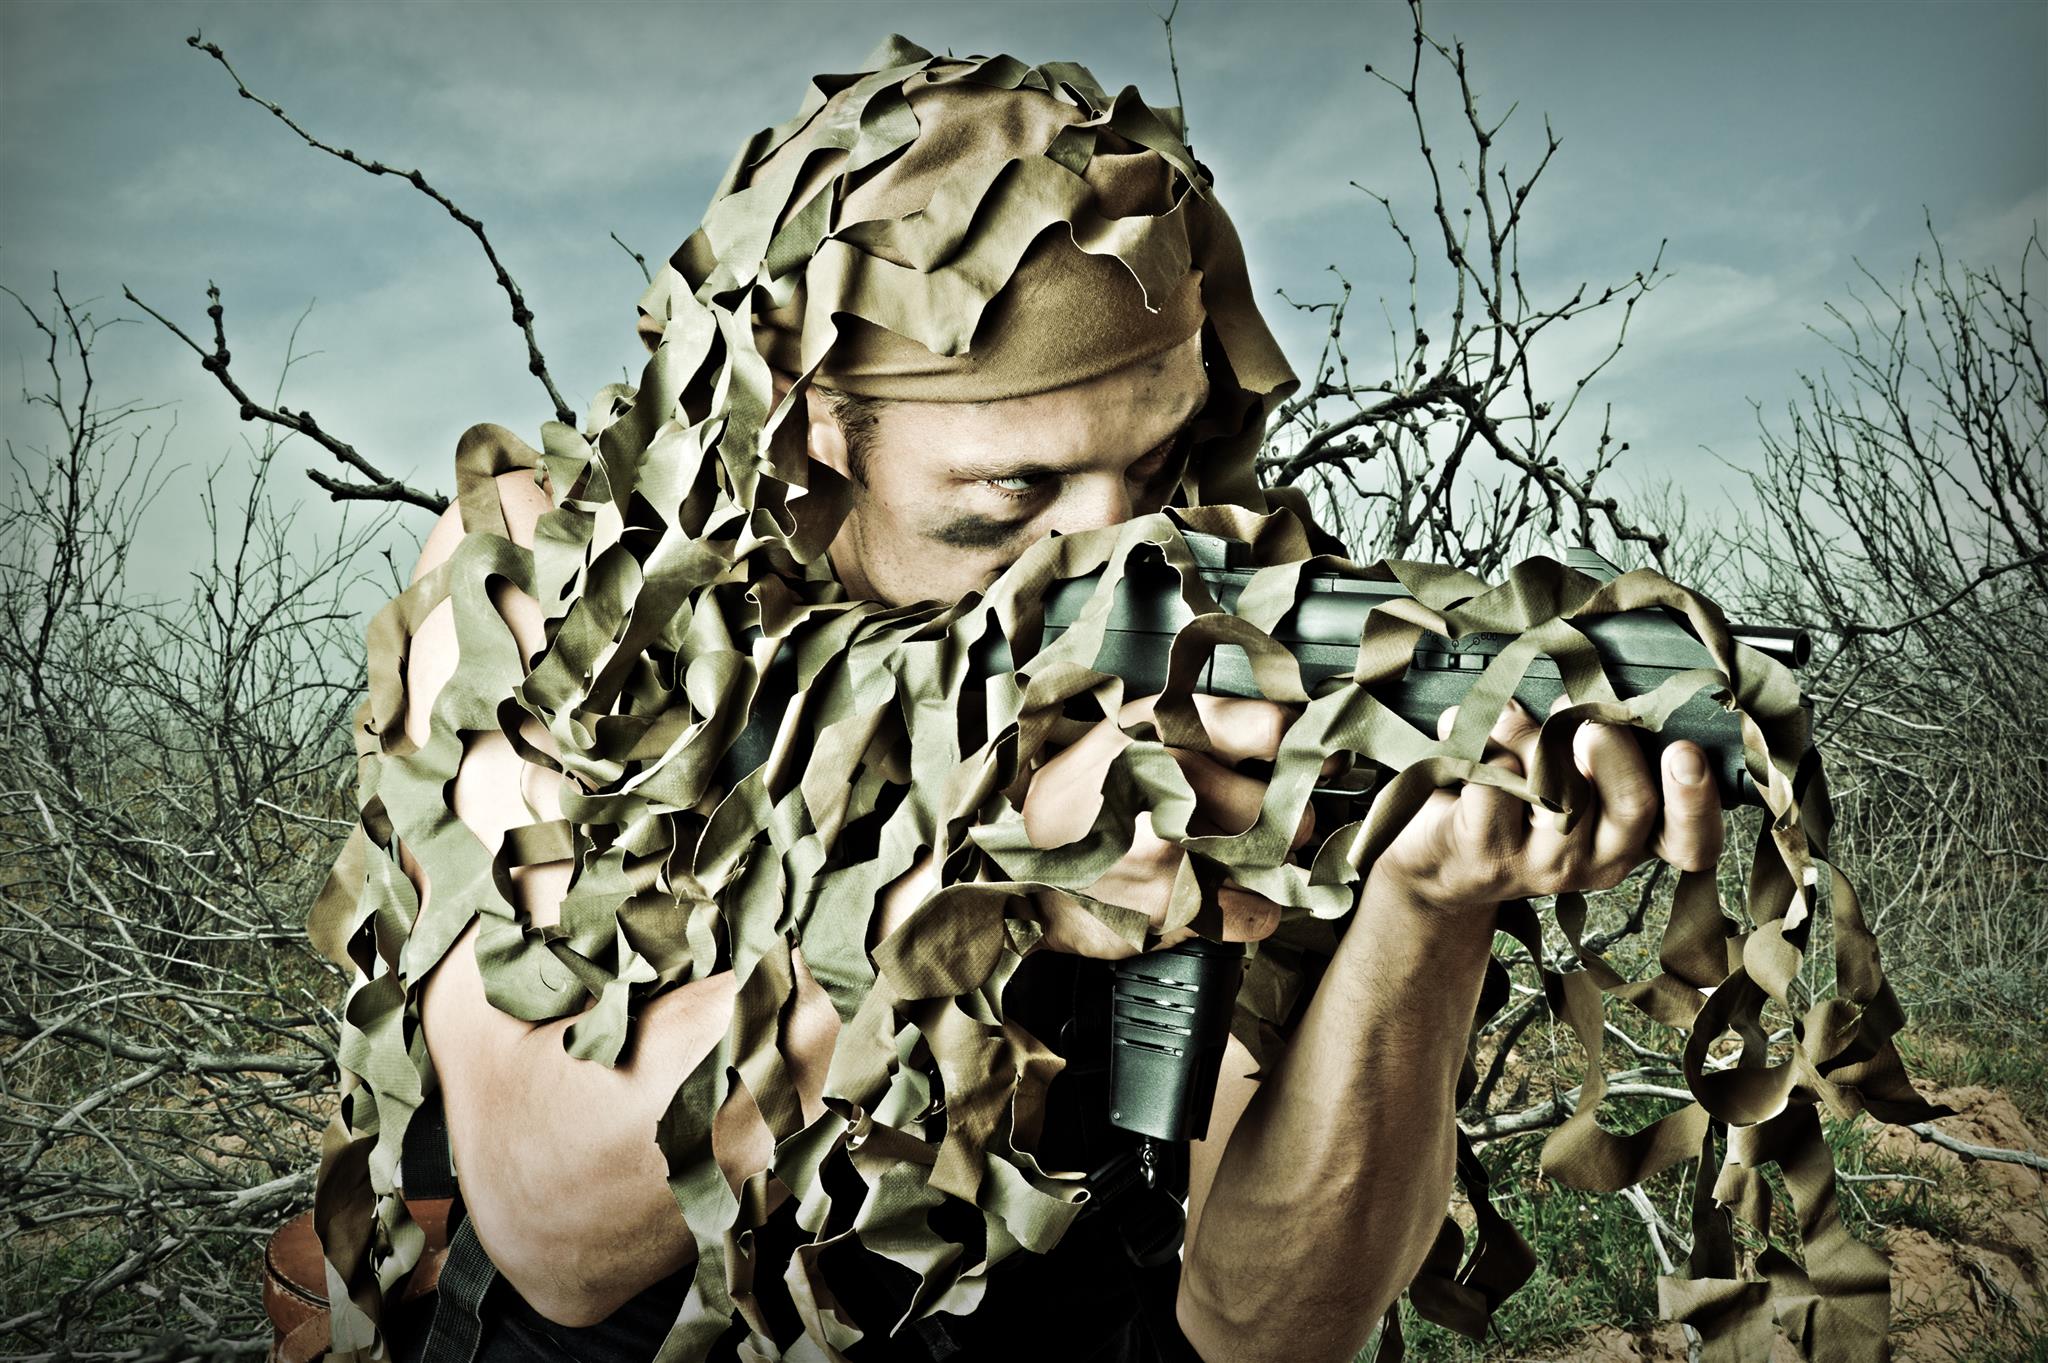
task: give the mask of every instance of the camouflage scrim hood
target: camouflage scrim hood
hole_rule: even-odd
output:
[[[1616,1188],[1701,1157],[1700,1225],[1770,1203],[1758,1165],[1778,1161],[1799,1206],[1809,1278],[1780,1256],[1739,1277],[1733,1240],[1701,1230],[1689,1278],[1668,1280],[1666,1305],[1721,1339],[1806,1312],[1810,1357],[1864,1359],[1883,1346],[1884,1261],[1841,1231],[1814,1105],[1924,1119],[1889,1039],[1901,1022],[1853,891],[1832,873],[1833,998],[1800,1006],[1829,815],[1792,674],[1734,642],[1713,605],[1649,572],[1602,584],[1538,557],[1496,585],[1431,565],[1335,559],[1290,489],[1260,490],[1253,466],[1269,415],[1295,382],[1251,300],[1240,247],[1171,111],[1105,92],[1078,66],[944,58],[892,39],[855,75],[818,77],[799,115],[743,147],[704,218],[643,297],[641,330],[654,348],[637,385],[600,392],[583,431],[551,423],[537,452],[498,426],[473,427],[456,454],[463,540],[371,623],[369,692],[356,724],[361,816],[313,913],[314,940],[352,979],[339,1051],[344,1103],[324,1148],[315,1215],[329,1263],[337,1360],[384,1358],[383,1302],[420,1259],[424,1239],[395,1192],[406,1131],[436,1083],[418,1022],[419,985],[470,925],[490,1002],[530,1022],[565,1018],[571,1056],[615,1065],[649,996],[729,971],[738,991],[730,1029],[680,1085],[655,1135],[699,1253],[689,1299],[660,1357],[702,1359],[732,1330],[758,1358],[836,1358],[862,1336],[821,1267],[828,1252],[882,1255],[915,1279],[903,1318],[974,1310],[1003,1258],[1057,1246],[1081,1204],[1079,1173],[1042,1167],[1032,1152],[1059,1056],[1003,1013],[1003,987],[1040,940],[1047,897],[1076,902],[1137,951],[1186,926],[1214,936],[1225,879],[1287,907],[1281,930],[1250,959],[1232,1030],[1257,1056],[1285,1032],[1378,855],[1437,787],[1480,780],[1567,814],[1588,807],[1570,736],[1585,718],[1652,728],[1704,689],[1741,714],[1746,760],[1769,810],[1753,856],[1746,930],[1722,914],[1711,871],[1680,876],[1655,979],[1629,981],[1585,943],[1583,904],[1561,895],[1554,917],[1580,968],[1543,975],[1554,1012],[1580,1037],[1594,1081],[1546,1147],[1545,1168],[1578,1186]],[[1048,391],[1156,354],[1200,331],[1211,391],[1166,512],[1033,546],[985,591],[941,608],[850,601],[825,558],[852,490],[807,454],[800,410],[810,384],[904,401],[970,402]],[[1141,562],[1174,570],[1189,614],[1155,718],[1111,764],[1092,830],[1062,848],[1033,845],[1020,809],[1036,766],[1132,696],[1094,665],[1116,587]],[[1228,837],[1193,830],[1194,794],[1168,748],[1205,746],[1190,679],[1218,647],[1243,648],[1271,698],[1297,704],[1258,822]],[[1527,1247],[1486,1199],[1485,1169],[1466,1147],[1459,1168],[1480,1232],[1471,1256],[1450,1221],[1411,1293],[1418,1312],[1473,1334],[1531,1269]],[[1690,1103],[1625,1136],[1596,1124],[1603,996],[1681,1031]],[[1350,679],[1311,698],[1275,630],[1316,571],[1400,582],[1413,599],[1371,617]],[[447,803],[467,734],[503,733],[526,762],[564,774],[561,811],[486,847]],[[1408,667],[1421,632],[1513,635],[1441,741],[1381,706],[1371,688]],[[1683,613],[1717,662],[1623,700],[1573,617],[1657,606]],[[1484,764],[1486,734],[1538,653],[1557,659],[1573,702],[1551,716],[1526,776]],[[1164,925],[1086,892],[1128,850],[1141,818],[1186,854]],[[1395,772],[1369,808],[1297,860],[1290,847],[1325,756],[1336,752]],[[448,602],[461,658],[418,746],[405,733],[405,656],[427,613]],[[820,1114],[805,1116],[791,1077],[791,1027],[806,968],[840,1017]],[[1192,529],[1243,541],[1258,571],[1229,614],[1208,598],[1183,533]],[[493,476],[521,469],[543,482],[552,502],[528,551],[509,538]],[[558,925],[541,928],[515,907],[514,872],[561,861],[574,867]],[[775,1141],[761,1167],[721,1169],[713,1124],[754,1111]],[[1100,584],[1075,626],[1041,648],[1040,599],[1049,583],[1093,574]],[[929,855],[939,884],[886,939],[874,932],[879,894]],[[523,657],[490,597],[502,581],[541,603],[546,646]],[[1773,1063],[1759,1021],[1767,1004],[1806,1017],[1791,1058]],[[791,1201],[804,1240],[772,1262],[757,1231]],[[756,710],[778,721],[764,762],[728,760]],[[1512,904],[1501,925],[1545,962],[1534,909]],[[1017,671],[977,679],[970,660],[999,639]],[[802,1337],[778,1335],[771,1290],[801,1318]],[[402,848],[426,871],[425,904],[399,866]],[[1731,1031],[1746,1043],[1739,1064],[1708,1050]],[[1481,1018],[1509,992],[1496,961]]]
[[[1065,63],[1030,68],[1012,58],[938,59],[896,38],[868,58],[881,68],[857,77],[818,77],[799,116],[743,146],[700,226],[659,272],[641,302],[640,332],[650,345],[665,345],[727,419],[717,439],[735,504],[758,508],[786,497],[760,488],[762,475],[796,488],[814,484],[799,432],[775,439],[793,403],[771,409],[770,371],[859,396],[909,401],[978,402],[1033,394],[1089,380],[1171,348],[1201,328],[1213,392],[1195,433],[1186,500],[1264,507],[1252,465],[1270,408],[1297,383],[1252,300],[1240,244],[1202,169],[1180,140],[1178,110],[1148,107],[1131,87],[1110,98],[1083,69]],[[827,521],[839,503],[827,498],[813,513]]]

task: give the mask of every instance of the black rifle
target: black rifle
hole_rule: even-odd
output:
[[[1196,938],[1174,949],[1129,958],[1117,967],[1112,1006],[1112,1122],[1127,1130],[1172,1142],[1204,1136],[1242,966],[1242,950]],[[1123,677],[1128,695],[1151,695],[1164,687],[1172,639],[1193,615],[1182,599],[1175,570],[1156,560],[1129,564],[1093,667]],[[1312,695],[1333,678],[1351,676],[1369,611],[1408,592],[1399,584],[1317,575],[1272,634],[1300,663],[1303,687]],[[1660,608],[1615,614],[1579,622],[1621,699],[1649,693],[1675,673],[1716,664],[1682,616]],[[1427,735],[1435,733],[1439,715],[1460,701],[1513,635],[1477,633],[1454,641],[1424,631],[1407,673],[1372,694]],[[1688,738],[1702,748],[1724,805],[1760,802],[1746,770],[1739,720],[1703,690],[1672,714],[1659,732],[1636,731],[1653,768],[1668,743]],[[1254,573],[1242,543],[1190,532],[1184,537],[1218,608],[1229,612]],[[1247,655],[1236,646],[1218,645],[1193,689],[1214,696],[1261,698]],[[1057,583],[1044,600],[1044,640],[1047,644],[1071,626],[1097,587],[1090,576]],[[1730,625],[1736,640],[1796,668],[1805,664],[1811,651],[1806,635],[1794,629]],[[1540,655],[1531,661],[1515,696],[1540,717],[1564,691],[1557,663]],[[1604,582],[1620,570],[1589,548],[1569,550],[1567,565]],[[1359,788],[1329,793],[1358,800],[1370,792]],[[991,671],[1008,667],[1008,658],[991,657]]]
[[[1123,1129],[1171,1142],[1204,1136],[1243,962],[1240,947],[1195,939],[1175,948],[1130,958],[1117,967],[1112,1008],[1112,1121]],[[1122,677],[1131,697],[1158,693],[1165,684],[1172,641],[1193,615],[1181,596],[1177,571],[1159,559],[1134,556],[1127,566],[1093,667]],[[1409,595],[1400,584],[1315,574],[1271,635],[1299,661],[1304,689],[1312,696],[1330,680],[1352,675],[1368,614],[1377,606]],[[1682,615],[1657,607],[1573,622],[1590,640],[1615,691],[1623,699],[1651,692],[1677,672],[1717,666]],[[1424,631],[1405,675],[1372,689],[1374,696],[1424,733],[1434,735],[1439,715],[1460,701],[1513,635],[1476,633],[1452,640]],[[1687,738],[1701,747],[1724,806],[1760,802],[1745,764],[1739,719],[1713,699],[1710,687],[1673,712],[1659,732],[1635,731],[1653,767],[1668,743]],[[1253,575],[1248,545],[1189,531],[1184,536],[1207,590],[1222,611],[1230,611]],[[1194,690],[1216,696],[1262,698],[1246,654],[1234,645],[1217,645]],[[1049,643],[1074,624],[1100,584],[1097,576],[1058,581],[1045,592],[1042,643]],[[1789,628],[1730,625],[1735,640],[1795,668],[1811,655],[1806,634]],[[760,704],[724,768],[733,780],[765,761],[779,713]],[[1515,695],[1534,715],[1545,715],[1564,688],[1556,662],[1540,655],[1531,660]],[[1570,549],[1567,565],[1602,582],[1620,571],[1590,548]],[[1012,658],[1000,638],[974,658],[977,670],[990,676],[1013,669]],[[1370,787],[1352,785],[1321,793],[1355,801],[1370,794]],[[772,677],[763,694],[778,693]]]

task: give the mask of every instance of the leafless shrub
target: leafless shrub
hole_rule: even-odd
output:
[[[91,363],[99,323],[55,290],[45,311],[17,300],[47,339],[45,404],[56,414],[59,439],[41,450],[7,449],[16,476],[0,524],[0,1000],[0,1280],[0,1345],[9,1355],[91,1357],[168,1357],[251,1352],[262,1333],[254,1267],[263,1237],[310,1194],[313,1153],[331,1105],[337,982],[304,945],[302,914],[345,828],[349,714],[361,686],[360,646],[347,596],[380,523],[307,545],[270,499],[275,438],[253,451],[252,469],[208,474],[199,501],[211,542],[183,595],[156,595],[126,571],[146,511],[168,499],[157,412],[101,398]]]
[[[2021,248],[2016,284],[1996,270],[1950,262],[1928,220],[1929,248],[1899,285],[1864,270],[1868,294],[1830,311],[1840,374],[1807,377],[1778,425],[1761,419],[1763,467],[1751,476],[1755,509],[1715,537],[1730,596],[1743,609],[1795,622],[1814,632],[1820,649],[1809,675],[1818,731],[1835,771],[1841,853],[1872,869],[1869,886],[1919,1006],[1966,1015],[1993,1000],[2040,1017],[2048,925],[2040,910],[2048,884],[2048,509],[2042,482],[2048,471],[2048,376],[2038,331],[2043,311],[2027,280],[2045,257],[2038,231]]]
[[[1327,317],[1327,335],[1299,394],[1279,411],[1259,467],[1267,482],[1303,485],[1320,511],[1359,557],[1414,557],[1452,564],[1486,576],[1535,550],[1554,550],[1561,541],[1635,544],[1661,564],[1671,541],[1653,526],[1634,524],[1599,482],[1629,446],[1614,435],[1603,412],[1598,434],[1579,438],[1588,419],[1578,408],[1586,387],[1622,349],[1635,305],[1659,281],[1659,260],[1621,282],[1599,287],[1583,282],[1566,297],[1538,301],[1526,288],[1520,265],[1520,233],[1533,193],[1561,144],[1547,123],[1533,169],[1511,176],[1501,139],[1509,116],[1490,122],[1479,111],[1462,42],[1447,46],[1425,32],[1419,0],[1412,0],[1414,54],[1404,77],[1364,68],[1407,104],[1433,193],[1425,230],[1405,229],[1390,199],[1353,180],[1353,186],[1375,202],[1410,263],[1404,325],[1386,311],[1385,359],[1369,365],[1354,353],[1352,284],[1340,275],[1335,298],[1293,305]],[[1560,385],[1538,374],[1545,337],[1592,313],[1616,311],[1612,343],[1590,370]],[[1455,76],[1463,113],[1456,153],[1439,145],[1424,121],[1422,86],[1442,66]],[[1440,264],[1450,271],[1441,308],[1423,306],[1421,239],[1428,252],[1432,281]],[[1431,338],[1424,317],[1440,316],[1447,334]]]

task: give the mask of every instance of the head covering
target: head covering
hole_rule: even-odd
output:
[[[809,482],[799,442],[757,453],[743,446],[770,405],[767,369],[799,381],[765,426],[774,431],[810,382],[855,395],[905,401],[976,402],[1034,394],[1085,381],[1166,351],[1202,329],[1212,396],[1196,427],[1184,501],[1264,507],[1252,465],[1270,409],[1296,382],[1253,302],[1240,244],[1201,167],[1181,140],[1179,110],[1148,107],[1131,87],[1111,98],[1080,66],[1029,67],[1011,57],[939,59],[896,37],[870,55],[865,75],[817,78],[798,117],[751,140],[735,160],[699,227],[672,256],[641,300],[641,335],[711,361],[709,334],[724,338],[731,422],[720,445],[737,501],[765,496],[756,479],[764,471],[791,485]]]
[[[820,383],[843,392],[894,400],[956,402],[1024,396],[1085,381],[1168,349],[1191,336],[1204,319],[1202,258],[1230,255],[1223,268],[1243,271],[1234,244],[1213,241],[1217,214],[1198,169],[1152,112],[1125,108],[1120,123],[1168,149],[1164,154],[1116,132],[1114,105],[1098,113],[1039,88],[991,86],[971,63],[951,63],[922,70],[887,95],[904,100],[920,134],[883,165],[849,175],[850,152],[833,134],[861,116],[852,86],[827,100],[792,137],[747,172],[748,190],[724,197],[669,265],[692,288],[704,284],[736,216],[761,208],[750,196],[788,195],[776,227],[784,233],[820,194],[840,196],[825,212],[832,230],[794,274],[774,281],[765,298],[790,294],[787,304],[756,309],[756,343],[773,368],[790,376],[810,369]],[[640,314],[642,334],[653,345],[667,321],[644,310],[664,307],[673,281],[652,286]]]

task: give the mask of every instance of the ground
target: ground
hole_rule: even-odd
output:
[[[2034,1169],[2010,1163],[1966,1159],[1899,1128],[1874,1127],[1871,1139],[1851,1162],[1865,1170],[1843,1185],[1843,1200],[1858,1199],[1860,1211],[1883,1226],[1884,1244],[1893,1261],[1892,1334],[1894,1363],[2033,1363],[2048,1359],[2048,1185]],[[2048,1155],[2048,1141],[2005,1094],[1978,1085],[1928,1090],[1928,1097],[1958,1110],[1938,1126],[1966,1142]],[[1676,1325],[1644,1330],[1594,1329],[1564,1348],[1530,1357],[1584,1363],[1686,1363],[1687,1346]],[[1797,1363],[1797,1352],[1781,1338],[1772,1363]]]

